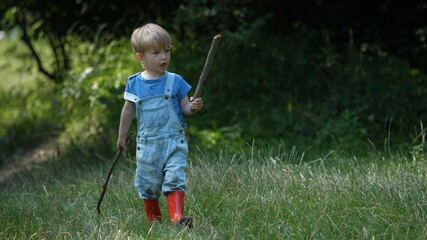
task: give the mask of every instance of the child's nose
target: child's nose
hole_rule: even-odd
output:
[[[164,51],[162,51],[160,55],[161,60],[162,59],[165,59],[166,57],[166,52]]]

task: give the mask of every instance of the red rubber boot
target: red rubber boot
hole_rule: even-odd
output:
[[[148,200],[144,200],[144,206],[146,214],[147,217],[152,224],[157,221],[157,222],[161,223],[162,222],[162,218],[158,199],[154,200],[146,199]]]
[[[167,195],[168,208],[171,222],[175,224],[180,224],[190,228],[194,227],[193,226],[193,219],[190,217],[184,216],[184,199],[185,193],[182,191],[174,191],[176,192],[172,192]]]

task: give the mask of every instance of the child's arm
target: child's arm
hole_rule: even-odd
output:
[[[191,115],[195,113],[203,108],[203,99],[201,98],[193,99],[195,100],[191,101],[190,100],[187,95],[180,101],[181,112],[182,110],[183,115]]]
[[[130,102],[131,101],[126,101],[122,109],[121,113],[119,130],[117,144],[117,148],[120,149],[126,150],[127,149],[126,138],[127,135],[134,115],[135,110],[134,107],[134,103]]]

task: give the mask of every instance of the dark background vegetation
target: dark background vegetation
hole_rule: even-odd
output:
[[[412,150],[416,146],[425,147],[422,137],[427,113],[427,3],[421,0],[355,1],[318,0],[314,1],[248,0],[172,0],[156,1],[80,0],[66,1],[4,0],[0,3],[1,29],[11,38],[15,35],[23,45],[11,45],[8,51],[10,55],[32,63],[40,74],[35,92],[1,92],[2,109],[16,107],[26,113],[4,126],[0,136],[2,159],[24,147],[32,147],[49,138],[65,134],[79,154],[110,154],[114,148],[124,87],[128,76],[141,70],[139,65],[134,61],[129,42],[131,31],[145,23],[154,21],[166,28],[175,39],[170,71],[177,72],[195,87],[213,36],[219,32],[223,36],[204,91],[205,108],[199,115],[187,119],[192,143],[208,148],[226,144],[241,146],[254,141],[265,144],[283,141],[292,146],[317,149],[322,152],[339,149],[346,153],[391,150]],[[13,98],[22,99],[26,104],[10,104]],[[40,105],[34,105],[34,99],[41,101]],[[2,70],[12,66],[4,64]]]

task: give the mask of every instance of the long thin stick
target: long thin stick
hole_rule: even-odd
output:
[[[220,40],[221,39],[221,35],[219,34],[215,36],[214,37],[212,41],[210,49],[208,53],[207,59],[206,59],[204,67],[200,76],[198,84],[194,94],[193,99],[199,98],[204,87],[206,79],[207,76],[213,59]]]
[[[110,178],[112,174],[114,168],[119,159],[122,154],[123,149],[119,149],[116,154],[114,159],[110,167],[110,169],[106,177],[103,185],[103,189],[99,198],[97,205],[97,212],[99,216],[100,214],[100,208],[102,201],[107,189]],[[129,132],[126,138],[126,142],[127,146],[129,144],[129,140],[132,134],[132,132]]]

